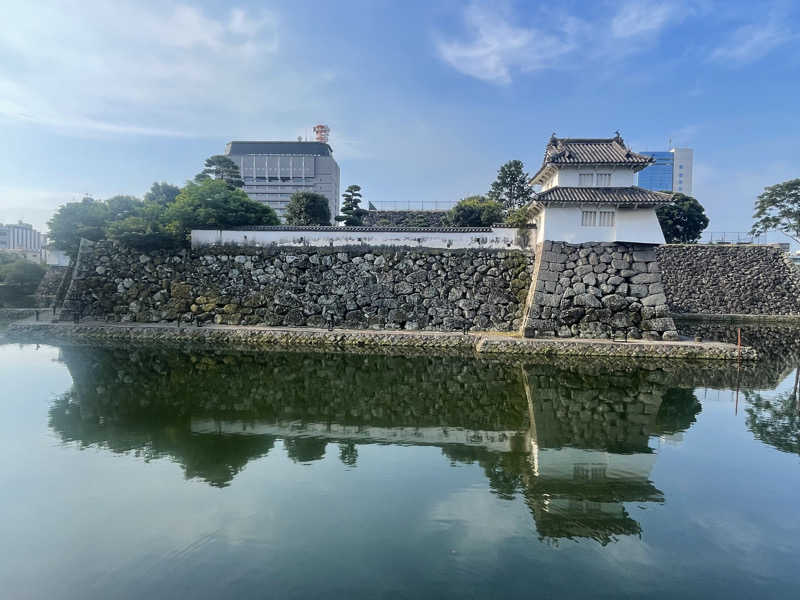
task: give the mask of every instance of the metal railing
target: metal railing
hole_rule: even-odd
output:
[[[713,244],[749,244],[764,245],[770,243],[775,243],[786,240],[777,240],[778,234],[773,235],[774,240],[769,239],[768,233],[754,235],[748,232],[705,232],[701,238],[700,243]]]

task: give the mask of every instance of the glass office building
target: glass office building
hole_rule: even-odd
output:
[[[638,185],[643,188],[655,191],[673,191],[673,185],[674,153],[669,151],[664,151],[652,152],[644,151],[639,154],[655,158],[655,163],[639,172],[638,175]]]

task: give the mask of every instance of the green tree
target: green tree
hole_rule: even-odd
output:
[[[279,225],[279,220],[275,212],[271,207],[251,200],[245,192],[229,187],[225,181],[220,179],[206,179],[196,183],[189,182],[181,191],[174,202],[165,209],[163,220],[167,229],[183,241],[188,240],[188,236],[192,228],[212,227],[221,229],[245,226],[260,226]]]
[[[520,228],[528,225],[533,222],[534,215],[532,213],[532,208],[529,206],[523,206],[523,207],[510,211],[506,215],[504,223],[508,225]]]
[[[127,195],[116,195],[104,201],[108,209],[106,220],[107,223],[127,218],[134,215],[138,214],[142,208],[144,204],[141,200],[133,196]]]
[[[709,223],[703,207],[695,198],[679,193],[674,193],[672,203],[657,208],[656,213],[667,243],[696,243]]]
[[[145,203],[150,203],[165,206],[174,202],[180,191],[179,187],[163,182],[154,182],[151,186],[150,190],[144,195],[144,199]]]
[[[343,221],[346,226],[362,226],[363,222],[364,216],[368,214],[367,210],[360,208],[361,197],[361,187],[357,185],[349,185],[343,195],[343,205],[341,210],[342,214],[335,217],[335,220],[341,222]]]
[[[487,195],[489,199],[500,203],[506,212],[528,205],[534,199],[534,191],[530,183],[530,175],[524,171],[524,166],[521,160],[511,160],[502,166],[498,171],[497,179],[493,182]]]
[[[449,214],[449,220],[455,227],[488,227],[495,223],[501,222],[503,218],[503,207],[499,202],[489,199],[484,196],[470,196],[459,201],[451,210]]]
[[[755,204],[754,223],[750,233],[757,235],[772,230],[778,230],[794,240],[800,243],[800,178],[767,187],[758,197]]]
[[[76,255],[81,238],[97,241],[105,238],[105,230],[110,214],[108,205],[104,202],[96,200],[90,197],[85,197],[79,202],[70,202],[60,206],[48,223],[50,237],[55,248],[62,250],[73,256]]]
[[[199,183],[207,179],[224,180],[231,188],[240,188],[244,186],[238,165],[228,157],[224,155],[215,155],[206,159],[203,170],[195,177],[195,181]]]
[[[330,225],[330,211],[327,198],[320,194],[312,192],[296,192],[291,196],[287,206],[285,215],[287,224],[299,226],[318,225]]]
[[[36,288],[45,274],[45,268],[40,265],[24,259],[19,259],[12,262],[0,266],[0,278],[5,284],[17,287],[22,288],[32,293]]]

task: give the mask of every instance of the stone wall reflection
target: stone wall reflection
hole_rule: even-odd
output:
[[[453,462],[480,464],[492,490],[502,498],[524,498],[542,539],[590,538],[606,544],[619,536],[640,534],[641,526],[628,512],[627,503],[663,502],[663,494],[650,479],[656,457],[648,443],[649,437],[674,433],[690,427],[701,407],[691,391],[675,388],[676,375],[660,369],[644,370],[616,364],[577,361],[536,365],[445,356],[411,357],[340,354],[241,354],[126,351],[119,349],[64,348],[61,355],[73,376],[73,389],[52,403],[49,424],[65,442],[139,456],[146,460],[167,457],[181,465],[187,478],[197,478],[216,486],[227,486],[248,462],[272,452],[279,442],[290,460],[306,463],[318,460],[333,451],[348,468],[358,467],[358,446],[374,442],[436,446]]]

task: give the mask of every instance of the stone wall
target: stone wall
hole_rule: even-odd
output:
[[[485,250],[408,250],[365,248],[336,249],[211,247],[198,251],[154,251],[147,254],[111,243],[83,241],[63,310],[67,320],[76,312],[81,316],[119,321],[156,322],[192,321],[228,324],[264,324],[274,326],[323,327],[329,325],[359,329],[498,330],[505,331],[519,329],[532,268],[531,253]]]
[[[675,313],[692,313],[781,315],[800,314],[800,275],[785,253],[777,247],[748,245],[666,245],[658,248],[656,252],[663,269],[665,289],[670,310]]]
[[[565,337],[640,339],[654,340],[674,340],[678,337],[668,311],[664,287],[656,254],[652,246],[593,242],[578,244],[544,241],[537,254],[532,291],[529,295],[524,331],[526,337],[552,336]]]
[[[380,210],[376,211],[369,211],[364,218],[364,226],[416,227],[441,227],[448,226],[447,211],[402,210],[392,211],[387,211]]]
[[[68,267],[64,266],[57,266],[53,265],[48,267],[35,293],[35,298],[37,306],[42,307],[48,307],[53,305],[55,301],[57,292],[64,278],[68,271]]]

